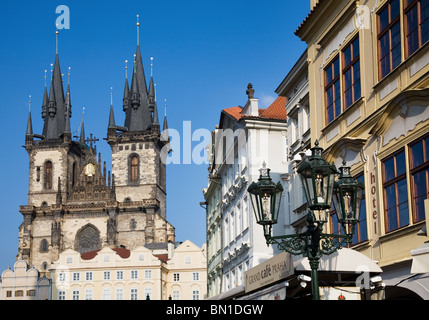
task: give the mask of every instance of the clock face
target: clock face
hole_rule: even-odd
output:
[[[92,164],[90,163],[85,166],[85,174],[88,176],[93,176],[95,173],[95,166]]]

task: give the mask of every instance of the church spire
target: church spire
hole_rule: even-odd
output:
[[[111,92],[110,94],[111,98],[110,111],[109,120],[108,129],[117,127],[115,125],[114,113],[113,108],[113,91],[112,93],[113,88],[111,86]]]
[[[30,137],[31,136],[32,138],[33,132],[32,126],[31,111],[31,94],[29,97],[29,109],[27,125],[26,136]]]
[[[64,134],[66,134],[71,138],[70,118],[71,116],[71,105],[70,86],[70,70],[71,68],[69,67],[68,77],[68,81],[66,94],[65,105],[65,125]]]
[[[129,131],[136,132],[144,131],[149,129],[152,123],[152,117],[149,108],[148,94],[145,76],[142,60],[139,42],[138,40],[136,53],[134,61],[134,67],[133,74],[129,96],[132,107],[128,105],[125,109],[126,114],[125,121],[125,126]],[[139,22],[137,22],[137,30],[139,33]],[[127,79],[126,81],[126,87],[127,85]]]

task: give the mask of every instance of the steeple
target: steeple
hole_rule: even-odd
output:
[[[71,138],[70,118],[71,116],[71,105],[70,86],[70,68],[69,66],[68,78],[68,82],[66,94],[65,107],[65,112],[66,114],[64,134],[66,134]]]
[[[144,70],[141,55],[139,41],[137,41],[137,48],[134,61],[134,65],[131,88],[128,98],[129,97],[132,106],[125,104],[126,98],[124,95],[124,110],[126,112],[125,127],[132,132],[148,130],[152,122],[151,112],[149,109],[149,105],[147,88]],[[128,84],[126,80],[124,94],[125,96]],[[139,22],[137,22],[137,32],[139,35]]]
[[[28,137],[32,137],[33,133],[32,125],[31,112],[31,94],[29,97],[29,109],[27,125],[26,136]]]
[[[58,31],[56,31],[56,49],[55,62],[52,70],[51,68],[51,85],[48,99],[46,84],[46,70],[45,73],[45,89],[42,110],[42,117],[44,120],[43,136],[47,139],[58,139],[66,130],[66,126],[68,126],[67,130],[70,131],[69,124],[66,124],[69,120],[71,113],[70,91],[68,87],[68,102],[65,101],[64,96],[64,92],[58,52]],[[66,118],[66,108],[68,113]],[[67,103],[69,104],[69,108],[67,107]]]
[[[116,127],[115,124],[114,114],[113,107],[113,92],[111,91],[111,98],[110,111],[109,120],[108,129],[114,128]],[[112,90],[113,88],[110,89]]]

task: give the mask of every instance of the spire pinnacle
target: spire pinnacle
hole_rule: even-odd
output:
[[[140,27],[139,19],[139,15],[137,15],[137,25],[136,23],[137,27],[137,45],[139,45],[139,25]]]
[[[31,95],[29,95],[29,111],[27,124],[27,128],[26,135],[28,136],[32,136],[33,134],[32,126],[31,113]]]
[[[128,60],[125,60],[125,75],[127,80],[127,76],[128,72],[127,73],[128,65]]]
[[[59,33],[57,29],[56,31],[56,54],[58,54],[58,37]]]

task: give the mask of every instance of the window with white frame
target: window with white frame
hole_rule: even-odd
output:
[[[192,300],[200,300],[200,290],[192,290]]]
[[[85,300],[93,300],[93,289],[85,289]]]
[[[116,300],[124,300],[124,288],[117,288],[116,291]]]
[[[124,272],[122,270],[118,270],[117,272],[116,270],[116,279],[119,280],[123,280],[124,278]]]
[[[131,279],[138,279],[138,270],[131,270]]]
[[[137,300],[138,298],[138,289],[136,288],[131,288],[130,291],[130,300]]]
[[[92,281],[93,279],[93,272],[86,272],[85,275],[85,280],[88,281]]]
[[[147,279],[152,279],[152,270],[145,270],[144,273],[144,278]]]
[[[65,300],[66,296],[66,295],[65,291],[58,291],[58,300]]]
[[[103,274],[103,280],[110,280],[111,278],[111,272],[109,271],[104,271]]]
[[[146,299],[152,300],[152,288],[144,288],[144,299],[148,300]]]
[[[111,292],[110,288],[103,288],[102,293],[102,299],[105,300],[111,300]]]
[[[80,279],[80,273],[78,272],[73,272],[73,276],[72,277],[73,281],[79,281]]]
[[[79,300],[80,291],[78,290],[73,290],[72,293],[72,300]]]
[[[193,272],[193,276],[192,277],[193,281],[199,281],[200,279],[199,280],[200,276],[199,278],[199,272]]]

